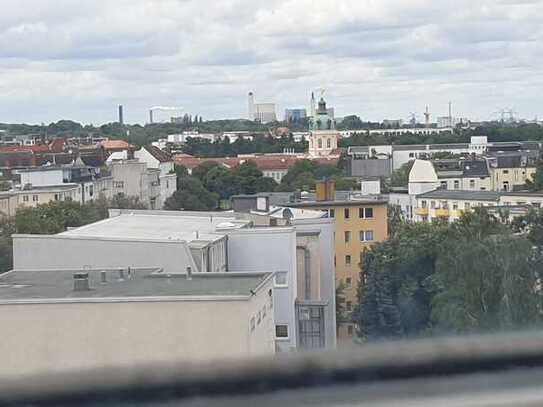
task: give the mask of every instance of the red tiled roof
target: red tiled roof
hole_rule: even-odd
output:
[[[134,148],[134,146],[123,140],[106,140],[101,142],[101,145],[107,150],[129,150]]]
[[[172,155],[169,153],[158,148],[158,147],[154,146],[150,145],[152,146],[146,146],[142,148],[144,148],[156,159],[161,163],[167,162],[171,162],[172,160]]]
[[[63,152],[65,143],[64,139],[54,139],[48,144],[41,144],[29,146],[12,146],[0,147],[0,152],[8,153],[15,152],[29,152],[38,153],[59,152]]]

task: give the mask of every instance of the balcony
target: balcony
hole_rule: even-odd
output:
[[[429,210],[428,212],[428,208],[416,208],[415,210],[415,214],[419,216],[428,216]]]
[[[440,208],[435,210],[435,216],[438,217],[448,218],[449,216],[449,211],[448,209]]]

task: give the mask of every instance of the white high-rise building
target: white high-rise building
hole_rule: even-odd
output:
[[[255,103],[254,96],[253,92],[249,92],[248,97],[248,112],[249,120],[257,121],[263,123],[271,122],[277,120],[276,111],[276,107],[274,103]]]

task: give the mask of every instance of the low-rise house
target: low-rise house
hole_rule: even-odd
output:
[[[136,197],[151,209],[159,209],[163,207],[165,200],[175,192],[176,188],[176,177],[175,173],[162,175],[161,169],[157,168],[148,168],[146,162],[135,159],[133,160],[113,160],[108,164],[111,172],[113,195],[120,194],[131,197]]]
[[[145,146],[135,152],[135,158],[142,162],[146,163],[148,169],[155,169],[160,171],[159,176],[160,195],[156,204],[156,208],[162,208],[166,199],[175,193],[177,186],[177,177],[175,173],[174,162],[171,154],[154,146]]]
[[[496,213],[499,208],[506,209],[510,208],[509,213],[510,216],[517,216],[525,213],[531,208],[540,208],[543,204],[543,193],[522,191],[516,192],[480,191],[460,191],[439,189],[432,191],[420,194],[416,198],[415,221],[429,222],[435,219],[442,219],[452,221],[457,220],[464,212],[472,210],[477,207],[484,207]]]
[[[0,317],[2,321],[3,339],[0,344],[0,352],[4,362],[0,368],[1,377],[21,377],[25,375],[48,374],[99,368],[192,363],[214,360],[238,360],[243,357],[272,355],[275,351],[274,336],[274,312],[276,305],[273,295],[273,273],[169,273],[161,268],[130,267],[124,268],[49,268],[45,265],[31,269],[14,270],[0,276]],[[36,338],[47,339],[47,350],[36,344]]]
[[[523,188],[528,180],[532,180],[536,170],[536,163],[538,159],[538,151],[532,151],[530,152],[500,152],[491,154],[487,159],[492,182],[493,190],[505,192]]]

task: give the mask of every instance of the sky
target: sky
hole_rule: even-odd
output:
[[[183,107],[183,112],[209,119],[247,117],[247,93],[253,90],[257,102],[275,102],[280,119],[287,107],[308,107],[311,90],[323,89],[328,105],[335,108],[337,117],[355,113],[364,120],[407,119],[413,111],[421,121],[427,104],[433,118],[447,114],[448,102],[452,102],[453,115],[479,120],[489,120],[499,117],[498,111],[512,109],[522,118],[543,118],[543,0],[141,0],[2,0],[0,15],[0,122],[48,123],[62,119],[98,124],[117,121],[117,105],[123,104],[126,123],[143,123],[148,121],[148,108],[154,105]]]

